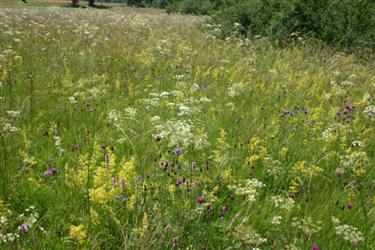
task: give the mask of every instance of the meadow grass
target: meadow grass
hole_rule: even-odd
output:
[[[375,103],[375,68],[372,62],[314,45],[303,45],[275,48],[262,39],[250,41],[231,38],[220,40],[215,38],[215,30],[206,32],[199,28],[205,26],[203,18],[166,14],[162,11],[115,8],[105,10],[46,7],[2,7],[0,11],[0,109],[1,154],[0,199],[0,249],[321,249],[375,249]]]

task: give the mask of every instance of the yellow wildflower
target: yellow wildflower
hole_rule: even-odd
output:
[[[108,192],[106,191],[104,187],[99,187],[97,188],[93,188],[89,189],[89,191],[90,201],[102,204],[104,204],[108,201],[109,195],[108,197]]]
[[[72,225],[70,228],[69,233],[69,237],[72,239],[77,241],[81,244],[85,243],[87,236],[87,234],[84,228],[84,225],[81,224],[77,226]]]

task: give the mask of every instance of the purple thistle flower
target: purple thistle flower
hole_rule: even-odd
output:
[[[26,224],[22,224],[19,228],[19,230],[21,233],[22,234],[27,234],[29,230],[29,226]]]
[[[57,169],[54,165],[50,170],[53,174],[57,172]]]
[[[338,116],[342,114],[342,111],[336,111],[336,115],[338,115]]]
[[[314,243],[313,248],[311,249],[315,250],[319,250],[319,248],[317,244],[318,243]]]
[[[175,154],[180,154],[182,152],[182,148],[178,147],[176,147],[173,152]]]
[[[178,185],[178,186],[182,184],[183,183],[182,179],[178,178],[176,178],[176,185]]]
[[[355,109],[355,105],[351,105],[347,106],[347,109],[351,110]]]
[[[205,196],[203,194],[199,196],[198,195],[197,202],[198,204],[202,204],[205,200]]]
[[[121,182],[121,186],[124,190],[125,186],[125,180],[122,178],[121,177],[120,184]]]
[[[352,202],[349,202],[347,205],[347,207],[349,210],[353,208],[353,206]]]
[[[44,172],[44,176],[50,176],[54,173],[50,170],[48,170]]]
[[[115,176],[113,176],[112,179],[113,185],[116,186],[117,181]]]
[[[221,217],[219,217],[223,220],[225,216],[225,215],[227,212],[229,208],[228,205],[226,205],[222,207],[221,212]]]

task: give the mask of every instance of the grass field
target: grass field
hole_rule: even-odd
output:
[[[0,10],[0,174],[0,249],[315,249],[375,249],[375,69],[373,61],[304,43],[283,48],[274,48],[261,38],[251,41],[230,38],[221,40],[215,38],[215,30],[209,29],[202,18],[167,14],[158,10],[117,7],[106,10],[48,7],[4,6]]]

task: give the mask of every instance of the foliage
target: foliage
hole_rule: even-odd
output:
[[[233,34],[233,32],[238,32],[247,37],[261,36],[266,37],[279,44],[286,44],[299,37],[313,37],[332,45],[345,48],[360,47],[366,47],[375,48],[375,2],[370,0],[320,0],[316,1],[308,0],[237,0],[219,1],[207,0],[203,1],[191,0],[186,0],[182,1],[178,1],[168,7],[169,11],[198,14],[210,14],[213,18],[214,23],[221,26],[222,36],[227,37]]]

